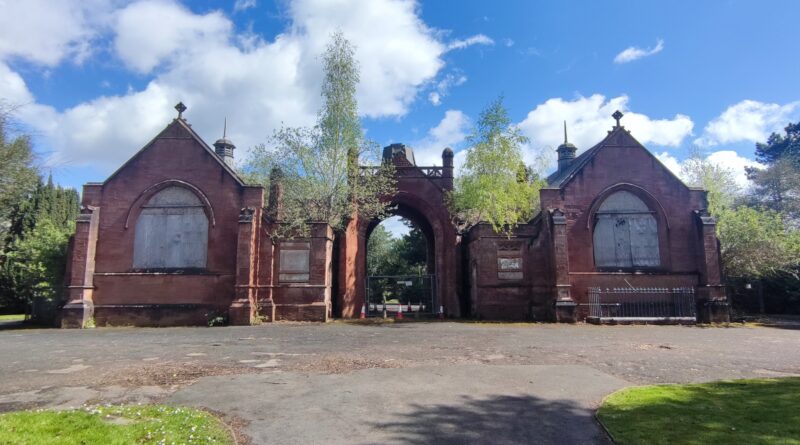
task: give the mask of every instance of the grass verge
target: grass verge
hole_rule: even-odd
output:
[[[233,444],[230,431],[217,418],[205,411],[188,408],[159,405],[137,406],[102,406],[90,408],[60,411],[48,410],[19,411],[0,415],[0,444],[15,444],[92,445],[96,444],[111,445],[146,444],[215,444],[228,445]]]
[[[618,445],[651,444],[767,444],[800,445],[800,378],[784,378],[780,379],[753,379],[715,382],[703,384],[646,386],[623,389],[607,397],[598,411],[597,417]]]
[[[26,318],[24,314],[11,314],[9,315],[0,315],[0,321],[22,321]]]

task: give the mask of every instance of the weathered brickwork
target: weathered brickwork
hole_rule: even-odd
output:
[[[368,237],[378,222],[353,215],[343,232],[336,235],[326,224],[312,224],[310,234],[285,240],[274,235],[281,222],[282,185],[276,180],[269,189],[269,208],[263,208],[265,189],[244,184],[229,165],[234,146],[225,139],[224,160],[198,136],[181,116],[104,182],[85,185],[81,213],[69,248],[68,291],[62,314],[62,326],[113,325],[159,326],[214,323],[249,324],[279,320],[326,321],[333,317],[358,317],[366,296],[366,249]],[[570,322],[586,319],[588,287],[695,287],[700,320],[726,320],[727,308],[721,277],[714,219],[707,216],[705,191],[687,188],[619,124],[596,146],[575,158],[575,147],[566,143],[559,148],[559,170],[548,179],[549,185],[540,192],[541,210],[533,220],[514,229],[511,236],[495,233],[488,225],[479,225],[460,235],[444,202],[453,185],[453,151],[445,149],[441,167],[416,167],[411,149],[396,143],[383,152],[396,166],[398,191],[386,200],[396,214],[410,219],[425,233],[429,246],[429,273],[435,274],[435,306],[441,306],[447,316]],[[160,217],[169,236],[165,249],[179,248],[186,229],[177,221],[197,221],[169,216],[182,214],[182,205],[147,207],[152,197],[170,187],[180,187],[198,198],[189,200],[195,216],[201,207],[209,225],[205,267],[135,269],[133,248],[154,245],[153,241],[136,242],[136,223],[143,209]],[[654,255],[647,260],[658,266],[614,268],[595,266],[593,231],[602,202],[619,190],[630,193],[648,209]],[[203,261],[194,256],[192,265]]]
[[[617,125],[603,141],[579,157],[560,161],[559,170],[549,178],[549,185],[540,192],[542,211],[531,223],[517,227],[512,238],[527,241],[531,246],[529,274],[518,287],[497,278],[490,264],[496,254],[489,228],[481,226],[472,230],[468,249],[471,261],[490,265],[480,269],[470,287],[480,302],[474,312],[478,317],[494,318],[498,311],[493,305],[506,307],[507,318],[523,318],[525,306],[551,308],[553,312],[541,311],[549,320],[560,321],[581,320],[587,318],[588,288],[640,287],[649,288],[693,287],[697,289],[699,319],[709,321],[723,321],[727,319],[727,305],[721,281],[718,248],[713,219],[704,214],[707,205],[705,191],[688,188],[622,127]],[[610,269],[595,267],[593,231],[598,209],[607,197],[620,190],[630,192],[646,204],[655,217],[660,260],[658,267]],[[525,291],[530,279],[538,282]],[[532,312],[528,316],[534,319],[542,319]]]

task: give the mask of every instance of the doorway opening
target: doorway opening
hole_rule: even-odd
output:
[[[409,317],[426,317],[436,314],[436,285],[434,243],[431,229],[426,220],[413,214],[404,216],[398,214],[382,221],[374,221],[367,233],[366,278],[366,315],[370,317],[379,317],[398,316],[398,311]]]

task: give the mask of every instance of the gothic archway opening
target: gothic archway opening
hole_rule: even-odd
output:
[[[435,240],[431,226],[422,215],[410,208],[395,206],[392,211],[392,215],[386,219],[371,221],[366,232],[366,302],[365,309],[368,316],[396,316],[402,311],[404,316],[413,317],[429,316],[435,314],[436,288]]]

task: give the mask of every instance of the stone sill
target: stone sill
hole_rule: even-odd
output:
[[[191,270],[165,270],[163,271],[141,271],[119,272],[97,272],[93,274],[96,276],[217,276],[234,275],[231,273],[227,274],[223,273],[205,271]]]

